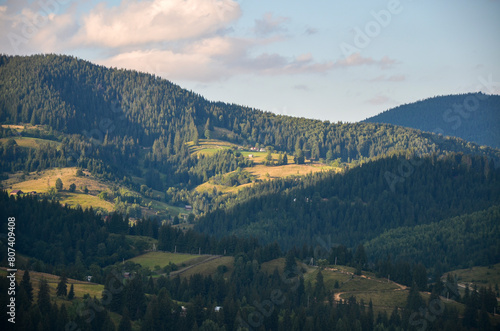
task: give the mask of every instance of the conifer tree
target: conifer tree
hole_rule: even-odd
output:
[[[25,291],[30,303],[34,302],[33,301],[33,288],[30,279],[30,275],[28,270],[25,270],[20,286],[24,288]]]
[[[59,282],[57,286],[56,293],[57,296],[66,296],[67,294],[67,278],[64,273],[60,277]]]
[[[39,289],[37,303],[41,313],[43,315],[50,312],[51,308],[49,286],[47,280],[43,277],[39,284]]]
[[[415,282],[414,282],[410,289],[409,295],[408,295],[406,307],[407,311],[412,312],[418,312],[420,308],[425,306],[425,303],[421,296],[419,290],[418,292],[418,287]]]
[[[74,286],[75,285],[71,284],[69,293],[68,294],[68,300],[72,300],[73,299],[75,295],[74,290]]]

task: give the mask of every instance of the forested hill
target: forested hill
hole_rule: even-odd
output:
[[[500,203],[500,169],[494,169],[493,164],[482,158],[465,155],[452,155],[443,158],[429,157],[422,159],[408,159],[396,156],[366,163],[343,174],[328,173],[303,178],[301,184],[292,189],[286,185],[287,181],[276,181],[271,185],[263,186],[260,194],[233,206],[224,211],[217,210],[201,217],[195,228],[200,231],[221,236],[233,233],[239,235],[258,237],[263,243],[275,240],[286,249],[305,243],[316,246],[328,235],[332,242],[352,247],[376,237],[387,230],[404,226],[410,227],[439,221],[452,217],[485,209]]]
[[[153,75],[99,66],[73,57],[52,55],[40,55],[25,57],[4,56],[0,56],[0,121],[4,124],[30,123],[34,125],[49,125],[53,130],[70,134],[77,134],[86,139],[92,138],[96,149],[82,153],[87,157],[92,154],[97,158],[109,156],[107,160],[114,160],[118,167],[124,163],[134,166],[138,146],[153,147],[147,159],[164,161],[173,155],[186,157],[183,143],[212,135],[218,129],[219,138],[242,144],[272,146],[277,150],[305,154],[306,158],[340,159],[345,162],[381,155],[394,150],[412,150],[417,154],[453,152],[476,153],[498,158],[499,150],[485,149],[458,139],[443,139],[411,129],[384,124],[361,123],[345,124],[282,116],[232,104],[208,101],[199,95]],[[62,146],[63,151],[68,144],[81,155],[81,144],[74,140]],[[167,165],[154,165],[165,170],[173,170]],[[183,163],[177,158],[176,164]]]
[[[390,109],[363,121],[367,123],[385,123],[408,127],[430,132],[440,133],[449,136],[453,136],[482,145],[500,148],[500,96],[476,93],[441,96],[403,105]]]
[[[375,261],[387,260],[388,256],[409,262],[422,263],[428,268],[440,264],[444,270],[463,268],[469,268],[475,265],[491,265],[500,261],[500,243],[498,239],[500,235],[500,206],[494,206],[485,210],[455,217],[438,222],[410,227],[406,226],[390,230],[368,242],[365,246],[369,259]]]

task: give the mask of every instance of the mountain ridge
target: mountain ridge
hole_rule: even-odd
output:
[[[444,135],[458,137],[471,142],[496,148],[500,148],[500,102],[500,95],[478,93],[472,93],[438,96],[395,107],[361,121],[365,123],[384,123],[403,126]]]

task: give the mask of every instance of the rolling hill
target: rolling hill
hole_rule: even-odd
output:
[[[55,132],[72,135],[59,147],[66,157],[71,156],[74,164],[84,154],[86,159],[97,159],[103,162],[96,171],[114,173],[118,177],[131,172],[140,173],[144,168],[153,167],[163,173],[177,172],[176,176],[169,176],[165,185],[172,185],[185,180],[186,170],[178,168],[184,161],[189,168],[194,161],[185,161],[188,152],[184,146],[188,142],[211,136],[218,132],[219,139],[246,145],[273,146],[276,151],[286,151],[290,155],[302,152],[306,158],[331,160],[339,158],[344,162],[379,156],[395,150],[411,150],[420,155],[428,153],[463,152],[494,156],[498,158],[498,151],[484,148],[455,139],[444,139],[410,129],[383,124],[361,123],[334,123],[277,115],[238,105],[208,101],[199,95],[153,75],[98,66],[86,61],[67,56],[43,55],[24,57],[2,55],[0,59],[0,121],[4,124],[18,124],[45,125]],[[138,155],[147,162],[139,162]]]
[[[424,131],[462,138],[462,139],[482,145],[500,148],[500,96],[480,93],[470,93],[468,94],[441,96],[419,101],[414,103],[402,105],[385,111],[362,122],[367,123],[385,123],[418,129]]]
[[[500,171],[483,159],[462,155],[454,155],[443,158],[430,157],[421,159],[409,159],[396,156],[366,163],[343,174],[328,173],[313,175],[303,178],[296,184],[296,179],[283,180],[261,185],[255,189],[254,195],[230,205],[226,210],[217,210],[203,215],[195,226],[195,230],[219,236],[231,234],[257,237],[264,243],[276,241],[285,249],[299,247],[304,243],[316,246],[318,238],[327,235],[331,237],[331,242],[353,248],[391,229],[410,227],[437,222],[453,217],[486,209],[500,202],[499,180]],[[481,238],[485,226],[474,225],[468,222],[468,228]],[[384,245],[379,244],[373,254],[378,253],[378,258],[385,258]],[[479,239],[477,244],[486,250],[490,249],[488,241]],[[490,263],[499,256],[495,253],[489,260],[480,263]],[[498,236],[498,228],[491,228],[492,236]],[[481,259],[474,257],[477,264]],[[458,229],[450,225],[451,230]],[[396,248],[391,253],[399,252]]]
[[[44,195],[14,196],[0,190],[0,223],[10,234],[0,234],[0,249],[12,248],[15,231],[17,260],[10,249],[1,265],[32,270],[82,279],[91,274],[98,286],[79,288],[78,296],[93,293],[70,304],[63,298],[46,302],[23,301],[18,313],[29,321],[40,321],[38,329],[64,329],[65,320],[82,329],[113,329],[112,323],[126,329],[161,330],[234,330],[263,316],[255,328],[273,330],[363,329],[411,329],[412,317],[440,300],[440,276],[451,269],[498,263],[498,210],[500,203],[500,149],[397,125],[374,123],[333,123],[278,115],[238,105],[210,101],[167,80],[149,74],[103,67],[70,56],[40,55],[23,57],[0,55],[0,172],[3,188],[34,190]],[[493,291],[484,289],[445,302],[446,314],[435,315],[434,330],[488,325],[497,302]],[[442,120],[472,134],[481,128],[487,136],[495,127],[495,117],[467,131],[463,119],[474,119],[452,109]],[[492,284],[496,268],[460,272],[460,277]],[[469,110],[473,97],[481,101],[475,112],[498,105],[496,97],[475,94],[462,97]],[[79,301],[95,316],[85,320]],[[9,283],[0,271],[0,284],[4,294]],[[51,187],[57,177],[63,178],[64,188]]]
[[[219,182],[233,182],[229,178],[240,168],[245,170],[242,185],[255,178],[262,180],[281,177],[285,173],[297,172],[301,175],[327,169],[330,164],[355,165],[370,159],[401,152],[417,155],[460,153],[480,155],[493,159],[496,165],[500,164],[500,150],[481,146],[459,139],[439,136],[408,128],[386,124],[364,123],[333,123],[278,115],[238,105],[209,101],[194,92],[185,90],[169,81],[149,74],[100,66],[73,57],[56,55],[12,56],[1,55],[0,60],[0,139],[0,173],[15,172],[33,173],[56,167],[60,168],[73,167],[88,171],[94,178],[123,187],[147,197],[160,213],[171,205],[179,206],[192,205],[195,214],[205,213],[224,203],[219,191],[233,193],[239,191],[233,185],[222,187]],[[257,164],[267,156],[255,153],[254,168],[248,154],[239,148],[273,149],[270,165]],[[288,163],[296,163],[297,168],[276,166],[279,153],[289,155]],[[311,162],[328,165],[304,170],[304,164]],[[221,150],[210,148],[206,143],[215,141],[219,146],[228,146]],[[122,199],[127,211],[133,202]],[[143,204],[140,208],[150,208]],[[79,203],[73,199],[70,203]]]

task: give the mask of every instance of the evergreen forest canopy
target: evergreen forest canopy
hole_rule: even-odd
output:
[[[333,243],[353,247],[375,238],[388,230],[427,224],[438,224],[448,218],[480,211],[500,203],[500,170],[494,168],[492,163],[486,159],[457,154],[446,157],[407,158],[403,156],[395,156],[366,163],[343,174],[325,173],[301,178],[300,184],[291,184],[298,179],[278,180],[258,186],[254,195],[233,204],[229,203],[225,210],[216,210],[201,217],[194,229],[219,236],[230,233],[258,237],[264,244],[276,240],[286,250],[301,242],[314,246],[327,235]],[[495,242],[500,234],[497,227],[492,227],[490,239],[483,242],[493,253],[480,264],[494,263],[500,259],[499,250]],[[383,251],[376,256],[382,259],[386,251],[381,244],[375,246]],[[394,256],[404,255],[395,248],[388,251]],[[402,166],[408,169],[405,177],[399,175]],[[454,267],[463,266],[455,259],[450,259]]]
[[[418,129],[424,131],[438,133],[448,136],[453,136],[482,145],[500,148],[500,96],[480,93],[468,93],[470,94],[440,96],[396,107],[362,121],[368,123],[385,123]]]
[[[193,187],[205,178],[203,170],[192,176],[198,160],[190,154],[186,143],[217,134],[220,139],[247,145],[271,146],[276,150],[313,160],[330,160],[339,159],[343,162],[352,162],[383,155],[393,151],[409,150],[417,154],[460,152],[485,155],[499,161],[500,151],[453,138],[446,138],[392,125],[364,123],[333,123],[278,115],[232,104],[208,101],[201,96],[153,75],[99,66],[70,56],[40,55],[25,57],[1,55],[0,60],[0,121],[5,124],[47,125],[51,131],[50,136],[62,144],[56,149],[47,145],[35,151],[6,145],[1,150],[4,156],[0,165],[2,171],[33,171],[55,166],[76,165],[108,178],[121,179],[125,176],[147,176],[161,180],[150,180],[149,184],[159,190],[173,186]],[[235,169],[225,168],[225,173]],[[35,129],[31,136],[38,136]],[[146,160],[140,165],[139,158]],[[3,137],[10,134],[3,131]]]
[[[390,124],[364,123],[336,123],[277,115],[242,106],[209,101],[162,78],[143,73],[99,66],[69,56],[39,55],[25,57],[1,55],[0,60],[0,123],[25,126],[21,133],[6,125],[0,129],[0,175],[72,166],[114,185],[132,188],[137,192],[120,194],[120,204],[139,203],[146,197],[173,203],[191,203],[197,213],[193,229],[183,230],[154,218],[138,217],[132,225],[129,216],[115,211],[104,218],[92,209],[73,208],[36,196],[14,197],[0,191],[0,214],[16,216],[16,250],[26,256],[19,267],[56,274],[81,279],[91,274],[95,282],[104,285],[103,299],[87,296],[76,304],[52,304],[47,284],[41,282],[36,303],[29,287],[29,276],[19,286],[20,329],[63,330],[71,323],[83,330],[116,329],[112,319],[121,319],[117,329],[168,330],[237,330],[250,325],[252,314],[263,311],[260,305],[276,299],[256,330],[320,330],[333,329],[394,330],[415,328],[411,315],[453,289],[458,293],[456,280],[448,279],[445,287],[439,277],[447,270],[481,265],[488,266],[499,262],[500,150],[457,139]],[[312,282],[304,279],[305,264],[299,269],[297,262],[315,258],[318,245],[327,253],[320,257],[321,266],[337,264],[355,269],[357,275],[367,270],[411,288],[405,307],[375,315],[372,304],[352,297],[334,305],[332,292],[318,267]],[[342,163],[345,171],[269,180],[249,186],[236,194],[200,193],[194,189],[202,183],[228,185],[245,184],[255,180],[249,171],[255,164],[235,146],[262,147],[281,153],[278,163],[313,161]],[[234,262],[210,275],[195,274],[187,278],[167,276],[178,266],[168,265],[163,275],[127,260],[151,249],[151,239],[159,250],[232,256]],[[431,325],[434,329],[488,328],[489,315],[497,305],[494,291],[484,288],[453,299],[466,305],[464,313],[449,304]],[[205,155],[192,152],[204,137],[237,145]],[[122,290],[111,298],[106,298],[110,279],[118,275]],[[498,97],[475,95],[488,110],[498,106]],[[20,135],[42,141],[35,147],[15,143]],[[90,322],[80,312],[84,308],[99,307]],[[425,106],[452,102],[443,97],[425,101]],[[9,285],[5,277],[0,277],[0,290],[5,294]],[[432,291],[427,304],[418,291]],[[482,124],[477,128],[489,133],[495,124],[492,119],[490,128]],[[152,189],[162,192],[162,198],[149,193]],[[282,269],[276,259],[286,257]],[[2,239],[0,249],[7,251],[6,242]],[[0,224],[5,229],[7,220],[2,217]],[[277,290],[288,299],[281,302]],[[223,306],[222,313],[216,313],[216,306]],[[124,274],[133,275],[132,279],[123,279]],[[264,268],[268,261],[275,269]]]

